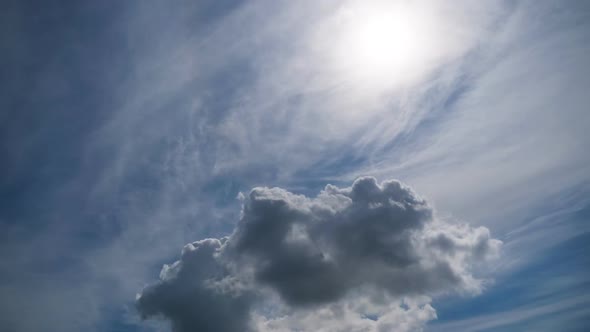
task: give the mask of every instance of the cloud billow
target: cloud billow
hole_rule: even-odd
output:
[[[165,265],[160,275],[161,281],[154,285],[145,288],[137,301],[137,308],[143,317],[148,317],[158,314],[165,316],[171,320],[174,331],[193,331],[197,330],[227,332],[244,330],[244,326],[248,326],[249,307],[251,300],[247,294],[230,295],[219,291],[213,287],[208,287],[207,281],[223,278],[227,273],[222,265],[216,261],[215,255],[222,247],[224,240],[212,239],[206,239],[185,245],[180,260],[171,266]]]
[[[232,331],[257,330],[290,330],[290,326],[280,326],[279,322],[288,323],[288,319],[279,320],[260,309],[265,302],[278,300],[286,310],[283,315],[295,316],[314,308],[330,310],[343,303],[369,301],[372,308],[386,306],[402,299],[417,299],[454,291],[476,293],[482,290],[482,281],[472,275],[472,265],[497,255],[501,242],[491,238],[487,228],[446,223],[435,218],[432,207],[408,187],[395,180],[378,183],[372,176],[356,179],[351,187],[341,188],[329,185],[314,199],[294,194],[280,188],[254,188],[243,200],[242,215],[233,233],[227,238],[198,241],[185,247],[180,261],[164,268],[159,282],[144,289],[138,298],[137,306],[143,317],[160,315],[172,320],[173,330],[179,332],[199,330]],[[368,331],[379,330],[392,321],[382,309],[373,319],[366,318],[366,305],[348,315],[357,315]],[[340,319],[331,329],[340,331],[353,330],[348,319]],[[423,315],[425,321],[433,319],[435,315]],[[413,312],[424,309],[424,305],[413,307]],[[262,317],[255,325],[252,316]],[[315,328],[298,326],[298,330]]]

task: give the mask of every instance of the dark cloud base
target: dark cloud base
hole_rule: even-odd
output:
[[[293,313],[311,308],[325,308],[349,298],[352,293],[364,298],[365,293],[386,294],[388,299],[414,298],[456,291],[478,293],[481,289],[481,281],[472,276],[472,265],[497,255],[501,242],[491,238],[487,228],[445,223],[436,219],[432,208],[408,187],[395,180],[378,183],[373,177],[363,177],[355,181],[351,187],[341,188],[329,185],[315,198],[296,195],[279,188],[254,188],[243,201],[242,215],[233,233],[228,238],[200,240],[185,246],[180,260],[162,270],[159,282],[144,289],[138,297],[137,308],[144,318],[162,316],[170,320],[174,331],[237,331],[260,330],[264,323],[254,324],[252,317],[261,303],[275,297]],[[340,331],[351,330],[345,324],[334,328]],[[264,313],[256,312],[257,317],[265,317]]]

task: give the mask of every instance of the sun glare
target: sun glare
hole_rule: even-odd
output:
[[[383,82],[389,84],[404,83],[412,81],[427,69],[430,61],[437,51],[435,46],[438,42],[435,37],[433,26],[435,21],[427,11],[407,3],[394,5],[390,4],[370,5],[362,3],[342,11],[339,20],[339,31],[335,49],[337,63],[342,71],[348,72],[355,79]]]
[[[411,34],[411,25],[407,19],[386,14],[378,13],[361,23],[352,33],[350,42],[351,50],[351,55],[368,68],[381,69],[391,69],[391,67],[402,65],[404,61],[409,61],[415,47]]]

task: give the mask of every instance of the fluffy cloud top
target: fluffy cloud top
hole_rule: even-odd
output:
[[[174,331],[214,330],[219,331],[268,330],[320,330],[319,326],[326,326],[325,331],[363,330],[370,331],[388,329],[397,322],[415,327],[435,317],[434,309],[428,304],[430,296],[453,291],[478,293],[481,289],[481,281],[472,275],[472,265],[497,255],[501,242],[491,238],[487,228],[445,223],[436,219],[431,206],[408,187],[395,180],[379,183],[372,177],[364,177],[355,181],[351,187],[341,188],[329,185],[314,199],[294,194],[279,188],[255,188],[244,198],[242,216],[230,238],[201,240],[185,246],[180,260],[163,268],[159,282],[144,289],[138,298],[137,307],[144,317],[161,315],[171,320]],[[274,301],[282,310],[274,312],[264,305]],[[298,317],[296,325],[291,317]]]

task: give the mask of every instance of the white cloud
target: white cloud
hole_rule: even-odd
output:
[[[583,11],[554,3],[541,4],[525,2],[516,7],[495,34],[488,35],[485,43],[466,60],[460,70],[451,67],[445,75],[465,77],[458,85],[452,78],[449,85],[440,85],[444,99],[425,100],[426,107],[432,110],[431,124],[413,132],[410,140],[391,149],[377,150],[369,165],[355,170],[350,176],[368,173],[402,178],[437,203],[438,209],[473,222],[484,222],[494,229],[504,233],[513,227],[513,222],[540,202],[589,181],[587,169],[590,161],[584,152],[586,131],[590,123],[586,105],[590,102],[584,88],[590,84],[586,55],[589,51],[587,29],[579,29],[577,25]],[[450,105],[444,106],[445,98],[455,98]],[[456,89],[461,93],[449,97]]]
[[[385,331],[408,332],[421,331],[427,322],[436,318],[436,312],[430,305],[430,299],[426,297],[399,300],[385,297],[383,302],[375,303],[374,299],[357,294],[354,298],[345,299],[332,304],[317,308],[293,310],[286,308],[276,314],[276,318],[268,318],[260,315],[254,314],[255,325],[258,331],[263,332],[316,331],[327,332],[341,332],[345,331],[356,332]]]

